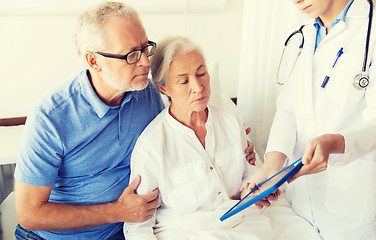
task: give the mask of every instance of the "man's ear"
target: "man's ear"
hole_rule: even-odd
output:
[[[97,60],[97,56],[92,52],[87,51],[84,55],[84,58],[85,62],[88,66],[90,68],[98,72],[101,71],[101,67],[100,67],[98,62]]]

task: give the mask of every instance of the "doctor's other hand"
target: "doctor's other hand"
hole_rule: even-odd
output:
[[[330,154],[335,153],[344,153],[345,147],[345,141],[344,137],[340,134],[325,134],[315,138],[308,143],[306,147],[305,152],[302,158],[303,167],[288,181],[290,183],[300,176],[318,173],[326,170],[328,163],[328,159]]]
[[[141,177],[138,175],[129,185],[123,192],[122,194],[116,202],[114,202],[115,206],[116,215],[118,216],[118,222],[143,222],[151,218],[155,212],[159,202],[159,191],[160,190],[156,189],[150,193],[143,195],[138,195],[135,193],[141,181]]]
[[[254,150],[254,146],[248,139],[247,142],[248,145],[245,151],[246,155],[246,160],[250,163],[248,164],[255,165],[256,159],[256,155]],[[251,128],[249,126],[246,130],[246,135],[247,135],[251,132]]]
[[[258,185],[270,177],[273,176],[275,171],[266,167],[262,166],[251,178],[250,181],[246,184],[241,193],[241,197],[243,197],[256,187]],[[259,201],[254,204],[254,207],[260,209],[270,206],[272,201],[277,201],[279,196],[281,195],[281,191],[278,189],[266,197]],[[250,193],[250,197],[254,197],[256,196],[276,183],[279,179],[272,179],[261,186],[257,189],[251,194]]]

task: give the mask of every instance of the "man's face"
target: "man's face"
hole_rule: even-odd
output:
[[[142,53],[141,59],[137,62],[130,65],[124,60],[120,59],[108,58],[97,55],[101,68],[101,75],[103,80],[103,84],[108,88],[108,91],[125,92],[130,91],[141,90],[147,87],[148,83],[148,77],[150,62],[145,53]],[[148,45],[148,38],[142,24],[137,20],[125,17],[120,18],[112,18],[105,24],[104,31],[105,41],[107,45],[106,49],[101,49],[101,51],[108,53],[124,55],[132,51],[140,49]]]

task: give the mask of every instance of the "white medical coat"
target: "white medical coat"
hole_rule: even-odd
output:
[[[330,155],[328,169],[321,173],[300,177],[286,188],[287,197],[296,213],[310,221],[318,230],[325,240],[346,239],[376,239],[376,81],[376,48],[376,15],[373,19],[371,36],[368,55],[367,70],[370,82],[366,90],[358,90],[353,87],[354,78],[362,69],[368,22],[369,5],[367,0],[355,0],[348,11],[345,23],[341,21],[332,29],[319,45],[314,53],[316,30],[311,20],[303,29],[304,37],[304,47],[288,83],[281,92],[277,101],[277,110],[273,122],[266,152],[277,151],[286,154],[290,162],[303,156],[306,144],[315,137],[327,133],[331,134],[340,133],[345,137],[345,154]],[[329,81],[324,89],[320,87],[322,82],[331,69],[337,53],[342,46],[344,53],[339,59]]]

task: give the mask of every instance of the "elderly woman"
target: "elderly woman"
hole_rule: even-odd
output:
[[[144,240],[153,239],[189,239],[272,239],[272,233],[269,221],[259,214],[259,209],[249,208],[223,222],[219,221],[220,216],[234,204],[239,197],[244,183],[248,181],[255,170],[255,166],[249,165],[245,159],[244,151],[247,146],[247,142],[244,127],[241,121],[235,113],[218,106],[208,105],[211,92],[210,87],[210,76],[202,52],[196,44],[184,37],[173,37],[165,40],[160,43],[151,61],[151,70],[153,82],[160,92],[167,96],[171,105],[158,115],[143,132],[139,138],[133,151],[131,162],[131,180],[141,175],[141,183],[137,190],[137,194],[144,194],[158,188],[160,192],[160,206],[153,218],[146,222],[134,224],[125,223],[124,232],[127,240],[140,239]]]

